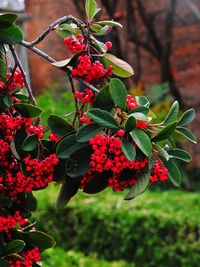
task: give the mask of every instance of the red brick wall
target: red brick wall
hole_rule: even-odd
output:
[[[186,26],[177,26],[174,30],[173,52],[171,60],[173,69],[176,74],[176,81],[187,104],[193,106],[197,106],[197,112],[198,116],[192,126],[193,131],[198,135],[198,139],[200,139],[200,109],[200,23],[190,24],[186,23]],[[57,1],[53,0],[49,0],[45,1],[41,0],[26,0],[26,11],[34,16],[29,24],[28,29],[28,39],[32,40],[48,25],[56,19],[62,16],[70,14],[77,15],[77,12],[72,0],[61,0]],[[39,92],[43,88],[47,87],[54,82],[64,83],[64,78],[63,73],[53,68],[45,61],[32,53],[29,54],[32,80],[35,92]],[[142,50],[142,71],[141,80],[145,87],[148,88],[155,84],[160,82],[160,72],[159,63],[149,55],[146,51]],[[61,39],[56,34],[52,34],[38,47],[40,48],[59,60],[66,58],[68,56]],[[117,12],[122,15],[120,21],[124,26],[124,32],[121,31],[120,38],[126,38],[128,33],[126,31],[126,17],[124,5],[125,1],[121,0]],[[134,66],[135,58],[134,52],[134,47],[131,43],[123,42],[122,43],[129,62]],[[164,9],[167,0],[163,0],[149,1],[151,0],[145,2],[152,11]],[[200,166],[200,146],[198,145],[188,147],[195,156],[192,164]],[[180,5],[176,13],[178,16],[182,16],[187,19],[188,9]],[[194,0],[195,4],[199,6],[200,10],[200,4],[199,0]],[[107,16],[104,12],[102,16]]]

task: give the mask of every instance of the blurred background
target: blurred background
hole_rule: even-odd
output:
[[[43,191],[35,193],[38,199],[38,211],[33,215],[38,221],[40,229],[51,233],[57,241],[57,247],[48,251],[44,257],[44,266],[79,267],[105,267],[109,266],[122,267],[159,267],[163,266],[172,267],[200,267],[200,193],[200,144],[193,145],[179,139],[179,146],[190,150],[194,160],[188,165],[180,166],[183,176],[183,184],[181,189],[173,189],[168,183],[154,186],[145,194],[130,202],[123,201],[124,193],[112,193],[109,189],[102,193],[92,196],[79,193],[63,211],[56,211],[54,207],[59,186],[52,186]],[[161,121],[174,99],[179,100],[182,112],[191,107],[195,108],[197,116],[190,128],[200,139],[200,0],[98,0],[98,4],[103,9],[98,20],[113,19],[123,24],[123,30],[114,28],[108,38],[113,44],[111,52],[121,58],[129,62],[135,70],[135,77],[126,81],[127,88],[132,95],[147,95],[152,103],[152,108],[157,116],[157,120]],[[63,114],[73,110],[72,97],[63,73],[55,69],[42,59],[23,48],[19,47],[19,55],[29,76],[39,104],[45,111],[43,119],[44,123],[49,113]],[[31,41],[39,34],[52,22],[62,16],[70,14],[84,19],[84,0],[26,0],[0,0],[0,12],[13,11],[20,13],[18,22],[25,32],[25,38]],[[64,59],[70,56],[66,50],[62,39],[52,32],[38,47],[58,60]]]

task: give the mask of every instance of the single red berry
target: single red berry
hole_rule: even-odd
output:
[[[108,41],[105,43],[105,44],[108,51],[112,46],[112,42]]]
[[[117,131],[118,136],[123,137],[125,133],[124,130],[120,129],[119,131],[118,129],[118,133]]]

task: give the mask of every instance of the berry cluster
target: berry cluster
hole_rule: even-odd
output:
[[[28,251],[24,251],[21,253],[19,253],[22,258],[11,257],[8,261],[10,265],[10,267],[31,267],[36,263],[40,261],[41,261],[41,253],[37,247],[34,247],[34,248]]]
[[[10,230],[15,228],[17,226],[15,225],[23,226],[27,224],[27,219],[23,219],[22,216],[21,216],[19,211],[17,211],[13,214],[15,215],[10,215],[9,213],[9,215],[5,217],[6,216],[0,216],[0,233],[4,231],[5,231],[8,235]]]
[[[89,88],[87,88],[82,92],[76,92],[74,95],[75,98],[80,101],[82,105],[86,105],[84,104],[88,103],[92,105],[93,104],[95,95],[94,94]]]
[[[135,100],[131,95],[127,95],[127,107],[131,110],[132,110],[140,106],[140,104],[137,104]]]
[[[83,178],[81,182],[81,187],[84,188],[85,184],[93,177],[97,176],[98,174],[106,171],[111,173],[110,177],[108,180],[108,186],[112,187],[114,191],[122,191],[126,187],[135,183],[138,177],[138,172],[139,174],[143,168],[147,165],[148,161],[146,158],[140,161],[139,160],[129,161],[125,156],[122,151],[121,146],[121,139],[118,137],[103,135],[97,135],[90,140],[90,144],[92,145],[93,152],[91,155],[91,159],[90,163],[91,169]],[[125,170],[132,171],[132,177],[125,177],[125,180],[121,181],[121,176]],[[132,145],[135,146],[135,144]]]
[[[100,79],[106,79],[106,75],[112,76],[112,66],[108,66],[108,67],[107,71],[102,64],[99,61],[91,62],[90,57],[87,55],[83,55],[85,56],[79,56],[78,59],[79,62],[76,67],[72,69],[72,73],[71,71],[73,77],[76,78],[80,77],[81,78],[85,81],[89,83],[96,82]]]
[[[49,135],[49,139],[53,142],[55,143],[59,141],[60,140],[60,136],[59,138],[56,134],[52,133],[50,134]]]
[[[160,181],[164,181],[168,179],[168,170],[164,167],[162,162],[160,161],[162,160],[156,160],[156,161],[153,167],[150,179],[151,182],[156,182],[160,180]]]
[[[64,43],[66,44],[66,48],[70,50],[73,54],[77,53],[77,52],[85,50],[86,45],[85,45],[83,36],[80,34],[76,35],[76,38],[74,38],[70,36],[64,39]]]
[[[10,79],[12,78],[12,74],[10,73],[7,74],[6,81],[5,83],[1,81],[0,82],[0,92],[6,89],[9,92],[14,91],[17,87],[24,88],[24,80],[22,74],[19,70],[16,70],[13,76],[13,78],[11,82]]]

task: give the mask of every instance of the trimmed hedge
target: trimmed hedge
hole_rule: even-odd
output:
[[[98,256],[110,261],[122,259],[127,261],[131,264],[135,263],[136,266],[149,267],[160,266],[175,267],[173,266],[195,267],[199,266],[200,258],[200,215],[199,211],[200,203],[200,194],[176,191],[162,192],[147,192],[142,196],[132,201],[128,202],[123,201],[123,196],[117,193],[111,194],[107,191],[103,193],[88,197],[81,193],[70,204],[65,210],[56,211],[52,205],[53,199],[49,203],[47,200],[54,190],[50,189],[47,194],[39,193],[39,201],[41,200],[38,213],[34,215],[39,218],[39,227],[44,226],[43,230],[51,232],[54,236],[59,246],[68,250],[72,249],[82,251],[87,255],[91,253],[97,253]]]

